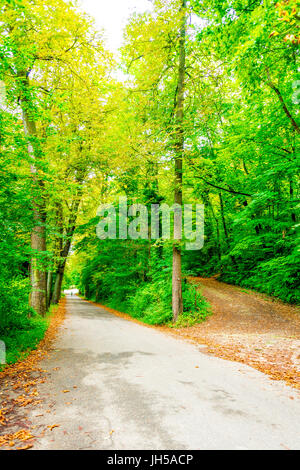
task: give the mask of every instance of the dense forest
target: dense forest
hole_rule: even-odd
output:
[[[290,303],[299,303],[299,106],[300,102],[299,33],[299,3],[294,0],[152,0],[147,13],[133,15],[126,26],[122,49],[117,57],[108,50],[102,35],[87,15],[80,12],[74,3],[62,0],[0,0],[0,339],[6,342],[9,363],[15,361],[21,351],[35,346],[47,328],[47,312],[59,302],[63,288],[77,287],[86,298],[108,305],[150,324],[174,323],[183,326],[202,321],[210,312],[210,306],[189,280],[189,276],[218,276],[223,281],[259,291]],[[99,239],[95,228],[101,219],[98,209],[101,204],[118,205],[120,197],[126,196],[129,204],[141,204],[150,209],[152,204],[204,204],[204,244],[202,250],[186,250],[184,240],[148,237],[141,239]]]

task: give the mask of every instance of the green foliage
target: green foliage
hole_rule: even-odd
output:
[[[111,307],[124,312],[148,324],[157,325],[170,324],[172,320],[172,304],[171,253],[170,248],[164,248],[163,252],[157,246],[150,246],[149,242],[128,240],[124,241],[112,240],[101,241],[92,237],[93,254],[90,259],[86,259],[87,252],[91,253],[91,246],[87,246],[87,238],[77,247],[85,253],[84,264],[81,271],[81,282],[80,287],[86,298],[103,303]],[[184,311],[178,323],[179,326],[186,326],[203,321],[209,313],[209,306],[196,288],[184,279],[183,284],[183,299]]]
[[[50,293],[54,291],[54,282],[59,279],[69,252],[81,201],[90,190],[91,172],[94,176],[104,164],[99,163],[100,146],[99,129],[103,127],[103,119],[99,117],[107,101],[109,74],[111,67],[111,55],[104,50],[102,37],[93,28],[89,18],[78,11],[72,3],[61,0],[37,1],[17,0],[0,0],[0,244],[0,334],[7,344],[9,361],[16,360],[20,352],[36,345],[46,328],[46,321],[37,317],[34,311],[28,307],[28,299],[37,312],[44,314],[46,309],[45,271],[53,273]],[[31,283],[42,292],[41,299],[30,294],[29,275],[31,265]],[[74,282],[71,274],[65,283]]]
[[[47,320],[37,315],[28,305],[29,287],[27,279],[17,278],[10,279],[7,275],[5,278],[1,277],[0,282],[0,303],[1,307],[0,314],[0,340],[4,341],[6,348],[6,360],[7,364],[16,362],[26,352],[35,348],[44,335],[47,328]],[[4,274],[2,270],[1,274]]]
[[[246,0],[200,1],[194,0],[194,10],[201,17],[207,19],[198,32],[199,49],[213,51],[214,59],[222,68],[215,104],[216,109],[207,116],[203,115],[202,143],[194,139],[194,149],[188,155],[189,178],[188,185],[193,187],[194,197],[201,197],[206,207],[205,243],[201,254],[186,256],[186,269],[193,274],[208,275],[219,273],[224,281],[248,287],[264,292],[288,302],[298,303],[300,286],[299,273],[300,259],[298,246],[299,232],[299,105],[293,97],[293,91],[299,77],[297,66],[299,48],[296,40],[286,34],[297,27],[291,16],[296,14],[293,1],[281,2],[250,2]],[[279,16],[289,21],[279,21]]]
[[[127,311],[130,315],[148,324],[157,325],[167,324],[175,327],[191,326],[196,323],[200,323],[206,318],[209,313],[208,303],[204,299],[196,288],[187,282],[183,282],[183,303],[184,309],[182,314],[176,324],[172,325],[172,283],[170,269],[166,267],[164,271],[157,271],[150,282],[143,284],[136,290],[135,294],[129,297]]]
[[[226,282],[232,283],[259,291],[280,299],[286,302],[300,304],[299,275],[299,253],[297,249],[290,255],[271,258],[266,261],[258,262],[257,265],[253,265],[253,260],[248,263],[248,270],[245,265],[239,266],[234,270],[229,270],[220,277]],[[247,271],[247,277],[245,274]]]
[[[45,331],[46,321],[37,317],[28,306],[29,287],[28,276],[31,257],[35,258],[39,268],[57,273],[63,271],[67,255],[71,248],[76,227],[77,247],[74,263],[68,266],[63,287],[78,285],[87,298],[105,303],[149,324],[169,324],[171,320],[171,242],[99,240],[95,237],[96,211],[100,202],[115,201],[118,196],[126,194],[128,201],[146,204],[174,203],[174,136],[176,132],[177,73],[181,17],[179,0],[154,1],[152,12],[133,16],[127,26],[121,56],[121,64],[128,80],[120,82],[111,78],[112,56],[104,50],[102,38],[91,27],[90,20],[76,11],[72,4],[63,0],[8,1],[0,0],[0,80],[6,83],[6,104],[0,108],[0,334],[7,344],[9,361],[14,361],[22,351],[35,346]],[[185,43],[186,67],[182,130],[184,140],[183,165],[183,202],[203,203],[205,207],[205,242],[202,251],[183,252],[183,276],[220,274],[224,281],[265,292],[288,302],[299,303],[299,132],[299,69],[299,35],[297,25],[296,1],[192,0],[186,3],[193,24],[188,23]],[[184,311],[177,325],[189,325],[203,320],[210,311],[202,296],[189,282],[183,282]],[[47,249],[35,252],[30,249],[31,229],[35,225],[33,209],[37,202],[46,221]],[[33,121],[37,130],[29,136],[24,135],[24,110]]]
[[[7,363],[12,363],[19,359],[23,353],[35,347],[42,338],[47,326],[47,321],[37,316],[28,304],[30,289],[28,276],[29,258],[29,233],[31,225],[31,214],[29,196],[31,186],[28,178],[29,170],[29,164],[24,141],[22,137],[22,129],[21,124],[14,115],[0,110],[0,130],[2,149],[0,156],[0,339],[6,344],[6,357]]]

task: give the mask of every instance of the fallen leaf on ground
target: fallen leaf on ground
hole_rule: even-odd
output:
[[[18,450],[27,450],[33,447],[33,444],[32,444],[22,447],[15,449]]]
[[[55,428],[60,427],[60,425],[59,424],[56,424],[52,425],[48,426],[48,427],[50,430],[51,431]]]

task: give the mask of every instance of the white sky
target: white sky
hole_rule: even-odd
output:
[[[105,29],[105,37],[107,40],[107,45],[109,50],[116,52],[122,43],[123,29],[132,13],[142,13],[148,10],[151,10],[151,0],[77,0],[82,9],[96,20],[97,29]]]

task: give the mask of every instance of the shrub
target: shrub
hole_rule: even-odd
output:
[[[152,281],[140,286],[136,291],[134,295],[130,296],[128,300],[128,313],[132,316],[148,324],[155,325],[159,325],[166,324],[178,327],[183,326],[190,326],[196,323],[203,321],[209,313],[208,303],[204,299],[195,286],[187,282],[183,282],[183,299],[184,311],[175,325],[172,324],[172,284],[169,273],[166,269],[162,274],[157,274]]]
[[[16,362],[24,352],[35,348],[39,342],[44,336],[47,326],[47,320],[37,315],[28,305],[29,285],[28,280],[20,278],[8,279],[4,277],[0,279],[0,340],[4,341],[6,348],[6,360],[7,364]]]

